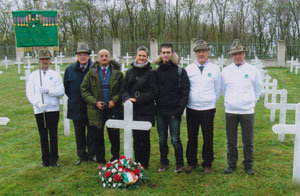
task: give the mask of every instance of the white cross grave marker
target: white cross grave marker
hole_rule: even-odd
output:
[[[21,72],[21,64],[23,64],[20,60],[18,57],[17,62],[14,63],[17,64],[18,72],[19,75]]]
[[[133,103],[129,101],[126,101],[124,105],[124,120],[113,120],[111,119],[106,122],[106,126],[109,128],[117,128],[124,129],[124,155],[128,158],[133,158],[133,152],[132,147],[133,143],[132,134],[132,130],[134,130],[149,131],[152,126],[153,125],[149,122],[141,121],[133,121]]]
[[[126,65],[129,65],[129,59],[133,58],[127,54],[129,53],[127,53],[125,54],[127,55],[122,58],[126,59]]]
[[[62,67],[63,61],[63,57],[66,57],[64,56],[63,55],[61,51],[59,56],[56,56],[60,58],[60,64]]]
[[[70,121],[67,117],[67,108],[68,98],[65,94],[63,97],[63,113],[64,129],[64,135],[66,136],[70,136]]]
[[[0,125],[7,125],[10,121],[10,119],[6,117],[0,117]]]
[[[27,81],[28,81],[30,75],[30,71],[29,70],[25,70],[25,76],[21,76],[20,79],[21,80],[25,80],[25,84],[27,85]]]
[[[0,74],[3,74],[3,71],[0,71]]]
[[[30,69],[35,67],[33,66],[31,66],[30,59],[31,57],[32,59],[31,55],[30,57],[28,52],[27,55],[25,57],[27,60],[27,66],[24,66],[25,69],[26,67],[30,74],[31,70]]]
[[[97,57],[97,53],[96,55],[94,52],[93,50],[92,53],[90,55],[92,58],[92,62],[94,62],[94,57]]]
[[[60,71],[60,66],[58,65],[58,61],[56,56],[54,59],[55,69],[55,71],[59,73],[60,74],[64,74],[64,71]]]
[[[300,185],[300,141],[300,103],[299,103],[297,104],[296,105],[296,119],[295,124],[291,125],[293,124],[285,125],[277,124],[272,127],[273,132],[277,133],[278,134],[295,134],[294,149],[294,154],[293,173],[293,181],[299,185]]]
[[[290,61],[288,61],[286,62],[291,64],[290,68],[290,72],[293,72],[293,68],[296,62],[295,60],[294,62],[294,57],[292,56]]]
[[[296,58],[296,62],[294,63],[295,67],[295,74],[298,75],[298,69],[300,64],[298,60],[298,58]]]
[[[121,65],[121,69],[122,73],[123,73],[128,70],[125,66],[125,65],[124,61]]]
[[[296,104],[288,104],[287,101],[287,90],[285,89],[283,89],[278,91],[281,91],[280,102],[281,103],[269,103],[265,104],[265,107],[269,109],[279,109],[280,111],[279,125],[280,124],[286,124],[286,111],[289,110],[295,110],[296,108]],[[278,140],[282,142],[284,141],[285,134],[279,134],[278,136]]]
[[[187,65],[189,65],[192,59],[191,59],[189,54],[188,54],[186,59],[184,59],[187,63]]]
[[[6,55],[4,59],[5,60],[1,61],[5,63],[5,68],[7,71],[8,67],[8,62],[11,61],[7,59],[7,57]]]

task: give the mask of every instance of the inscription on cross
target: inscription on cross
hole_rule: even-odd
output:
[[[132,134],[132,130],[149,131],[152,126],[153,125],[149,122],[141,121],[133,121],[133,103],[129,101],[126,101],[124,105],[124,120],[113,120],[111,119],[106,122],[106,126],[110,128],[117,128],[124,129],[124,155],[129,158],[133,158],[133,146],[132,148],[133,143]]]

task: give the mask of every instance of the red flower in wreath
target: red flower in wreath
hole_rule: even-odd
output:
[[[140,171],[139,169],[135,169],[134,171],[135,175],[137,175],[141,172]]]
[[[109,168],[113,165],[110,163],[111,162],[107,163],[106,168]]]
[[[128,168],[125,168],[126,173],[127,172],[130,172],[132,170]]]
[[[103,175],[107,178],[112,174],[110,173],[112,172],[108,171]]]
[[[127,157],[124,156],[122,156],[118,159],[122,160],[120,159],[125,159]]]
[[[116,174],[115,176],[114,174],[114,180],[115,182],[119,182],[120,180],[120,175]]]

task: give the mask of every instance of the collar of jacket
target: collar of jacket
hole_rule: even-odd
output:
[[[178,65],[180,61],[179,56],[178,57],[177,53],[174,52],[171,58],[171,62],[176,65]],[[161,62],[162,62],[161,56],[158,56],[154,62],[155,64],[159,65],[160,63]]]
[[[109,65],[112,71],[112,75],[115,75],[120,68],[121,67],[118,62],[114,61],[116,60],[111,60],[109,63]],[[95,76],[98,76],[99,67],[100,65],[98,61],[95,62],[95,64],[94,62],[90,68],[90,72]]]
[[[76,71],[81,71],[80,66],[80,65],[79,61],[76,61],[74,68]],[[88,64],[84,72],[87,72],[90,68],[92,64],[92,62],[90,58],[88,61]]]
[[[148,63],[142,68],[138,68],[133,65],[134,63],[135,62],[131,63],[132,68],[136,70],[141,70],[142,71],[152,69],[151,66],[151,64],[148,60]]]

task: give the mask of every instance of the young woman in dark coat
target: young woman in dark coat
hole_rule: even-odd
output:
[[[155,105],[154,100],[157,94],[157,89],[155,79],[155,74],[154,70],[152,70],[150,62],[148,60],[148,48],[141,46],[137,50],[136,60],[131,64],[132,68],[130,68],[127,72],[121,88],[121,97],[123,101],[131,101],[133,104],[133,119],[137,121],[146,121],[151,122],[154,127],[155,125]],[[135,161],[139,162],[143,165],[145,169],[148,169],[149,164],[150,150],[150,130],[148,131],[133,130]]]

